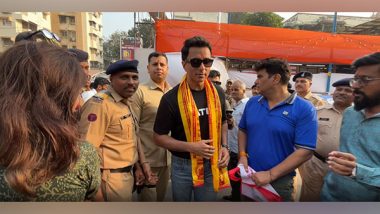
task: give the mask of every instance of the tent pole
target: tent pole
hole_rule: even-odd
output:
[[[331,62],[328,66],[327,81],[326,88],[326,92],[329,93],[330,89],[331,76],[332,74],[333,65]],[[336,34],[337,22],[337,12],[334,12],[334,17],[332,29],[332,33],[335,34]]]

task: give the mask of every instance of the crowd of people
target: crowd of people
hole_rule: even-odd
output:
[[[227,79],[226,90],[221,87],[220,72],[211,69],[213,61],[211,44],[204,38],[199,36],[186,39],[181,50],[182,65],[186,73],[178,85],[170,86],[166,79],[169,71],[167,55],[156,51],[149,55],[147,69],[149,81],[139,84],[138,60],[120,60],[113,63],[105,70],[110,79],[99,77],[91,83],[87,52],[77,49],[66,49],[59,46],[59,37],[47,30],[19,34],[15,45],[0,55],[0,201],[133,201],[133,191],[137,193],[137,201],[164,201],[170,183],[173,201],[216,201],[218,192],[222,189],[231,187],[231,194],[223,197],[227,201],[253,201],[250,197],[242,195],[240,182],[231,180],[228,172],[241,165],[246,171],[249,167],[256,171],[249,176],[257,187],[271,185],[283,201],[296,201],[295,193],[300,192],[300,201],[380,201],[380,87],[380,52],[361,57],[352,63],[355,72],[354,77],[339,80],[334,83],[333,104],[329,104],[311,92],[313,74],[299,71],[292,79],[295,84],[295,91],[288,87],[291,75],[287,62],[283,59],[271,58],[260,60],[254,67],[257,77],[252,88],[252,97],[246,97],[246,84],[239,80]],[[303,183],[300,190],[295,183]]]

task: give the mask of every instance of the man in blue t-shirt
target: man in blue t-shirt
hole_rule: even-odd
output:
[[[260,61],[255,67],[257,74],[257,79],[255,83],[261,96],[257,96],[250,99],[246,105],[239,127],[238,139],[239,145],[239,163],[242,163],[247,170],[247,164],[257,172],[252,175],[252,180],[259,186],[263,186],[270,183],[280,195],[284,201],[292,201],[293,184],[294,170],[312,156],[312,151],[316,148],[317,130],[317,121],[315,109],[311,103],[299,97],[296,93],[290,94],[287,89],[288,82],[290,78],[290,73],[287,63],[280,59],[271,58]]]

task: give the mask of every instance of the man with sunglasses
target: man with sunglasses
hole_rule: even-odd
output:
[[[207,78],[209,74],[213,61],[210,44],[202,37],[197,36],[186,40],[181,51],[182,57],[182,64],[186,73],[182,81],[170,91],[163,95],[158,108],[156,119],[154,126],[154,140],[157,145],[165,148],[172,152],[172,163],[171,177],[173,197],[173,201],[191,201],[194,195],[194,201],[215,201],[217,198],[217,193],[220,188],[229,186],[228,174],[226,169],[229,159],[229,153],[227,147],[227,127],[225,109],[225,99],[223,89],[217,85],[212,84]]]
[[[210,70],[210,72],[208,78],[210,81],[216,85],[221,86],[222,82],[221,84],[220,77],[220,72],[216,70]],[[232,107],[230,103],[233,103],[228,100],[227,101],[227,96],[228,96],[230,95],[226,95],[225,106],[227,110],[230,109],[232,109]],[[227,123],[229,122],[227,119]]]
[[[220,78],[220,72],[216,70],[210,70],[210,72],[208,78],[209,80],[215,84],[220,86],[221,85]]]
[[[353,62],[353,66],[356,70],[354,78],[349,82],[353,90],[354,100],[354,107],[350,107],[344,112],[342,124],[340,132],[340,144],[339,151],[334,151],[330,152],[326,162],[331,170],[327,175],[322,189],[321,198],[324,201],[380,201],[380,142],[379,144],[380,135],[380,51],[358,59]]]

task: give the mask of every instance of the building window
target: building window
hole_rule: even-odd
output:
[[[66,16],[59,15],[59,20],[60,24],[65,24],[66,22]]]
[[[96,28],[96,22],[92,21],[89,21],[90,28],[91,27]]]
[[[92,41],[96,41],[98,37],[97,35],[93,33],[89,33],[90,38]]]
[[[12,26],[12,21],[9,20],[9,18],[1,18],[2,25],[5,26]]]
[[[67,31],[65,30],[60,30],[60,36],[63,38],[67,38]]]
[[[102,64],[100,62],[96,61],[90,61],[90,67],[96,69],[102,69]]]
[[[76,42],[76,31],[68,30],[67,33],[68,33],[68,37],[70,42]]]
[[[3,46],[12,46],[14,44],[12,40],[10,39],[12,38],[3,38],[5,37],[1,38],[2,44],[3,42]]]
[[[28,25],[29,25],[29,29],[33,31],[37,31],[38,25],[32,22],[29,22]]]
[[[67,49],[67,45],[62,45],[62,49],[63,48]]]
[[[70,26],[71,25],[75,25],[75,17],[74,16],[70,16],[68,17],[69,21]]]

